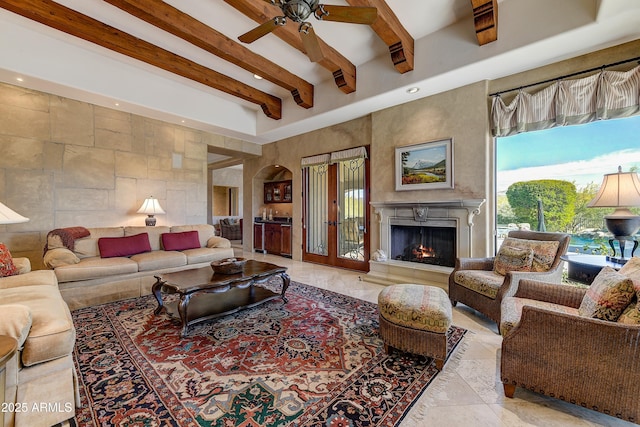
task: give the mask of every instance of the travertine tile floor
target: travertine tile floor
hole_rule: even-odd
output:
[[[469,331],[461,344],[431,385],[414,406],[402,423],[401,427],[433,426],[490,427],[557,426],[567,427],[578,426],[638,426],[631,423],[555,399],[538,395],[519,388],[512,400],[504,396],[499,376],[499,358],[501,339],[494,324],[480,314],[462,304],[453,309],[453,321],[455,325],[465,328]],[[292,280],[330,290],[357,298],[376,303],[378,294],[384,287],[361,280],[362,273],[295,261],[280,257],[236,250],[236,255],[263,260],[287,267]]]

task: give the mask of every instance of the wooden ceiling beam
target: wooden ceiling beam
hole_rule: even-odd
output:
[[[265,115],[274,119],[280,119],[282,112],[282,103],[281,99],[252,87],[145,41],[50,0],[0,0],[0,7],[29,19],[119,53],[213,88],[255,104],[260,105]]]
[[[321,39],[319,41],[324,58],[317,62],[333,74],[336,85],[345,93],[353,93],[356,89],[356,68],[351,62]],[[260,24],[276,16],[281,16],[282,12],[280,8],[264,1],[248,0],[226,0],[224,1],[251,19]],[[293,47],[306,54],[302,41],[298,32],[298,27],[296,23],[289,22],[284,26],[280,26],[273,31],[274,36],[275,35]]]
[[[290,91],[296,103],[300,106],[306,108],[313,107],[314,86],[278,65],[253,52],[241,44],[231,39],[187,14],[160,0],[103,0],[108,3],[132,15],[187,41],[196,46]]]
[[[480,46],[497,40],[498,22],[498,5],[497,0],[471,0],[471,4],[473,9],[474,23],[477,38]]]
[[[362,7],[366,6],[375,7],[378,12],[378,17],[371,27],[376,33],[388,46],[393,64],[397,71],[401,73],[405,73],[414,69],[414,39],[403,26],[395,14],[384,0],[346,0],[349,5]]]

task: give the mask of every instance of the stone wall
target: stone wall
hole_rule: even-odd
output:
[[[103,226],[144,225],[144,215],[136,213],[145,198],[151,195],[157,198],[167,214],[156,217],[159,225],[207,223],[207,141],[217,136],[144,117],[6,84],[0,84],[0,201],[31,220],[26,223],[0,226],[0,240],[8,246],[14,256],[28,256],[34,268],[42,268],[42,250],[46,235],[52,229],[71,226]]]

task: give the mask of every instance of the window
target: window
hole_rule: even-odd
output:
[[[613,208],[586,208],[587,204],[599,189],[604,173],[616,173],[619,165],[623,171],[640,170],[640,115],[627,118],[598,121],[580,125],[566,126],[496,138],[496,177],[498,238],[503,237],[509,229],[528,226],[532,229],[538,229],[537,206],[529,206],[528,210],[509,205],[507,191],[514,183],[538,180],[558,180],[572,183],[575,187],[575,198],[572,211],[569,206],[570,218],[562,220],[558,211],[563,206],[553,206],[554,200],[546,201],[550,206],[542,206],[546,231],[567,231],[573,234],[571,251],[581,251],[604,252],[603,244],[609,240],[602,233],[606,232],[601,217],[612,212]]]

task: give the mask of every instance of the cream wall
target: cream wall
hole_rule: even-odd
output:
[[[487,129],[488,112],[486,106],[486,82],[475,84],[377,112],[365,117],[263,146],[263,157],[244,163],[244,182],[253,181],[252,191],[245,190],[245,207],[256,213],[262,197],[261,181],[257,177],[261,169],[275,163],[283,165],[293,172],[294,195],[301,194],[302,173],[299,161],[303,157],[365,145],[370,145],[371,184],[370,182],[371,201],[436,201],[484,198],[489,196],[489,139]],[[445,138],[454,138],[454,188],[424,191],[395,191],[394,172],[395,147],[437,140]],[[482,212],[475,220],[474,233],[474,254],[484,255],[489,249],[487,238],[491,217],[484,206]],[[302,259],[302,201],[300,197],[293,197],[293,259]],[[372,215],[370,224],[371,252],[379,247],[379,232],[376,220]],[[251,250],[251,240],[250,230],[244,229],[244,250]]]
[[[144,225],[145,215],[135,213],[145,198],[153,194],[168,214],[157,216],[158,226],[207,222],[207,139],[213,138],[201,132],[151,119],[6,84],[0,84],[0,201],[31,220],[26,223],[0,226],[0,240],[7,244],[13,255],[29,257],[34,267],[41,268],[42,250],[47,232],[55,228],[74,226],[102,226]],[[180,167],[173,167],[173,156],[181,159]]]

